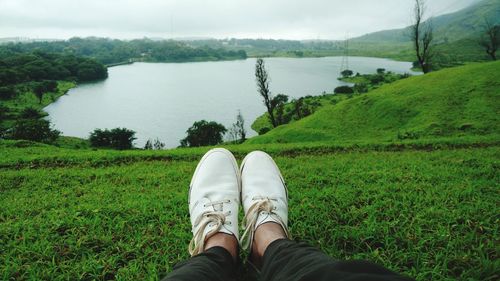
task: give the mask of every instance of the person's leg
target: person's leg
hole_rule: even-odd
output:
[[[243,243],[251,252],[250,256],[251,262],[261,269],[261,280],[285,280],[290,281],[311,280],[412,280],[393,273],[387,269],[365,261],[335,261],[320,251],[304,243],[299,243],[289,240],[290,236],[287,229],[288,211],[288,199],[286,186],[278,168],[270,156],[263,152],[256,151],[249,154],[244,160],[241,168],[242,186],[242,201],[245,214],[245,222],[246,230],[242,237]]]
[[[189,251],[192,256],[189,260],[177,264],[174,269],[164,280],[173,281],[173,280],[188,281],[234,280],[235,272],[237,267],[238,247],[238,212],[240,201],[240,179],[238,165],[232,154],[224,149],[213,149],[206,153],[199,163],[195,171],[190,185],[189,198],[189,209],[192,227],[193,238],[189,246]]]
[[[175,266],[173,271],[165,278],[161,281],[188,281],[192,280],[201,281],[205,281],[234,280],[235,270],[237,266],[238,242],[234,236],[223,233],[218,233],[207,239],[205,250],[201,253],[192,257],[186,261],[180,263]]]
[[[260,275],[262,281],[273,280],[306,281],[309,280],[319,281],[326,280],[350,281],[359,280],[374,281],[378,280],[395,281],[404,281],[413,279],[401,276],[381,266],[365,261],[360,260],[348,261],[335,261],[317,249],[305,243],[300,243],[287,239],[283,231],[281,231],[281,238],[279,234],[281,226],[273,223],[264,224],[257,228],[252,249],[252,260],[262,265]]]

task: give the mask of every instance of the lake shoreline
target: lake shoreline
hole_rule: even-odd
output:
[[[110,74],[107,79],[93,83],[80,83],[62,98],[51,104],[46,109],[55,128],[67,136],[86,138],[95,128],[108,129],[123,127],[137,132],[136,147],[142,147],[147,139],[159,139],[170,147],[178,147],[178,141],[184,137],[187,129],[195,122],[201,120],[215,121],[229,128],[235,121],[237,111],[241,110],[247,124],[248,138],[256,134],[249,125],[266,111],[257,92],[254,75],[255,58],[248,58],[244,60],[225,60],[183,63],[140,62],[109,68]],[[341,66],[342,57],[294,58],[273,57],[265,59],[271,78],[271,91],[275,94],[287,94],[291,99],[309,96],[318,96],[324,93],[332,93],[335,88],[347,83],[337,80]],[[352,69],[364,73],[374,73],[380,66],[399,73],[411,72],[411,62],[399,62],[389,59],[358,57],[349,57]]]

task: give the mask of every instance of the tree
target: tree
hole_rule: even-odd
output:
[[[34,93],[37,97],[39,99],[39,103],[41,104],[43,99],[43,95],[48,92],[55,92],[57,89],[57,82],[55,81],[49,80],[45,80],[47,81],[37,82],[35,85],[33,89]]]
[[[345,69],[347,70],[343,70],[341,73],[341,74],[343,78],[347,78],[352,76],[354,74],[352,70],[351,70]]]
[[[24,119],[38,119],[42,117],[43,117],[43,113],[39,111],[39,110],[32,107],[27,107],[23,109],[20,114],[20,117]]]
[[[153,141],[150,139],[148,139],[144,147],[145,150],[162,150],[165,146],[166,145],[157,138]]]
[[[35,95],[38,99],[40,104],[42,103],[44,92],[45,94],[45,89],[42,83],[37,83],[33,89]]]
[[[500,25],[497,24],[493,25],[487,20],[485,22],[485,27],[484,32],[480,39],[479,43],[485,50],[488,55],[494,60],[496,60],[496,53],[500,45]]]
[[[153,147],[156,150],[161,150],[165,148],[165,143],[161,142],[158,138],[154,140]]]
[[[15,139],[19,139],[28,140],[47,143],[51,143],[55,141],[59,136],[60,132],[51,128],[49,121],[44,119],[18,119],[14,124],[12,128],[10,133],[9,138]]]
[[[216,145],[222,143],[223,137],[227,130],[224,126],[218,123],[214,122],[210,122],[203,120],[195,122],[186,132],[187,137],[181,140],[181,147],[196,147],[203,146]]]
[[[152,141],[149,139],[148,139],[144,147],[145,150],[153,150],[153,148]]]
[[[284,110],[285,110],[285,105],[288,101],[288,96],[281,94],[279,94],[273,98],[271,102],[272,102],[273,108],[275,108],[275,119],[277,123],[277,125],[281,125],[287,123]]]
[[[424,73],[427,73],[431,71],[432,48],[433,34],[433,30],[431,21],[423,22],[425,14],[425,0],[415,0],[414,13],[414,23],[411,27],[411,38],[414,45],[414,50],[415,50],[418,63]]]
[[[256,64],[256,68],[255,73],[258,90],[263,99],[264,105],[266,106],[268,115],[271,123],[273,127],[277,127],[278,125],[277,121],[274,114],[274,108],[275,103],[273,101],[273,96],[269,88],[269,81],[270,79],[265,67],[264,59],[258,58]]]
[[[5,87],[0,87],[0,99],[9,99],[13,98],[16,94],[16,91],[14,87],[12,86],[3,86]]]
[[[238,113],[236,118],[236,122],[232,124],[231,128],[228,131],[229,137],[231,141],[242,143],[246,140],[246,131],[244,123],[244,119],[242,115],[240,110],[238,110]]]
[[[106,130],[96,129],[90,134],[89,139],[91,146],[96,147],[110,148],[115,149],[122,150],[129,149],[133,148],[133,142],[136,138],[135,137],[135,131],[124,128],[115,128],[111,130],[105,129]]]
[[[353,88],[352,88],[348,86],[339,86],[334,89],[334,93],[337,94],[353,94],[354,92]]]
[[[7,119],[8,116],[10,112],[10,109],[7,107],[1,104],[0,105],[0,122],[6,119]]]
[[[377,74],[381,75],[385,74],[386,69],[384,68],[377,68],[376,73],[377,71]]]

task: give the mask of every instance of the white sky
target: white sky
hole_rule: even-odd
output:
[[[251,38],[296,39],[344,39],[347,33],[352,37],[376,31],[403,27],[409,25],[414,0],[309,0],[305,1],[291,0],[0,0],[0,37],[62,38],[94,36],[126,39],[148,37],[161,37],[165,38],[178,37]],[[480,0],[427,0],[428,15],[436,16],[461,9]]]

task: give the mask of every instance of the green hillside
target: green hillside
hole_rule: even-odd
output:
[[[478,45],[478,38],[483,35],[485,22],[487,20],[493,24],[500,24],[500,0],[483,0],[464,9],[457,12],[432,18],[432,23],[434,30],[434,51],[433,64],[435,69],[438,69],[458,65],[469,62],[477,62],[490,60],[484,49]],[[384,57],[400,60],[415,61],[415,56],[412,43],[409,37],[410,31],[409,27],[400,29],[388,30],[372,33],[356,38],[350,40],[350,51],[351,55],[364,56]]]
[[[500,0],[483,0],[466,8],[456,12],[435,17],[432,18],[432,24],[434,28],[436,43],[451,42],[478,36],[481,32],[486,20],[492,23],[499,23],[500,19]],[[386,30],[368,34],[351,40],[354,42],[376,42],[393,43],[410,42],[409,35],[411,30],[407,27],[402,29]]]
[[[382,87],[367,94],[357,96],[334,105],[327,105],[311,116],[291,124],[281,126],[264,135],[250,139],[247,143],[285,143],[321,141],[335,143],[381,142],[409,139],[427,139],[439,137],[457,137],[498,135],[500,131],[500,105],[498,101],[500,97],[500,62],[491,62],[447,69],[422,76],[412,77]]]

